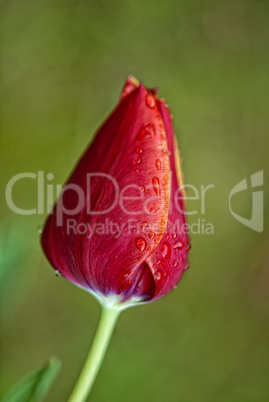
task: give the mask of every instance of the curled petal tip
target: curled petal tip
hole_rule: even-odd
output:
[[[128,81],[134,85],[138,87],[140,83],[140,82],[137,78],[132,75],[129,75],[127,79],[127,81]]]
[[[128,95],[134,90],[136,89],[140,86],[140,82],[134,77],[135,76],[129,75],[124,85],[124,87],[121,94],[121,99],[125,98]]]

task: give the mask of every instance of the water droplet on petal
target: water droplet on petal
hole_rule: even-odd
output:
[[[145,137],[150,137],[150,134],[146,131],[144,127],[142,127],[138,133],[137,136],[137,140],[141,140],[140,141],[144,140]]]
[[[134,164],[140,164],[142,161],[142,159],[138,157],[137,156],[134,160]]]
[[[136,241],[136,246],[140,251],[144,251],[147,245],[145,240],[142,238],[137,238]]]
[[[157,159],[156,162],[156,166],[157,170],[161,170],[161,163],[160,159]]]
[[[147,227],[148,223],[149,222],[146,221],[142,222],[141,227],[143,231],[146,227]]]
[[[173,264],[174,267],[178,266],[178,262],[176,261],[174,261]]]
[[[152,231],[151,231],[148,236],[149,236],[150,239],[153,239],[155,237],[155,233]]]
[[[171,247],[169,243],[166,242],[162,244],[161,248],[161,252],[164,258],[169,259],[171,255]]]
[[[134,171],[136,173],[140,171],[138,168],[135,168]]]
[[[157,196],[160,196],[161,192],[160,189],[160,185],[158,177],[153,177],[152,181],[154,190]]]
[[[155,134],[155,126],[151,123],[147,124],[149,125],[143,126],[141,127],[137,135],[136,140],[141,141],[145,139],[143,138],[153,137]]]
[[[182,249],[184,247],[184,243],[181,241],[177,241],[173,246],[174,249]]]
[[[155,277],[158,282],[162,277],[162,275],[161,271],[156,271],[155,273]]]
[[[154,108],[155,104],[156,104],[154,96],[153,97],[150,93],[149,95],[147,95],[146,99],[146,103],[148,107],[153,108]]]
[[[155,208],[150,208],[150,212],[152,213],[156,213],[157,212]]]
[[[58,269],[57,271],[56,269],[55,274],[56,277],[60,277],[61,275],[61,274]]]
[[[143,149],[141,147],[137,147],[136,149],[136,153],[141,154],[143,153]]]
[[[139,187],[139,191],[142,192],[146,191],[145,190],[145,187],[141,185]]]
[[[132,229],[132,233],[136,233],[137,230],[134,228]]]
[[[172,234],[172,238],[175,239],[177,235],[176,234],[174,231]]]

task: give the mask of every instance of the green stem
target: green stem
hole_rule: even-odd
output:
[[[97,375],[103,360],[106,351],[109,344],[110,339],[118,317],[120,312],[120,310],[116,308],[109,308],[102,306],[102,312],[98,328],[88,356],[85,363],[79,378],[71,395],[68,402],[81,402],[85,401],[89,394]]]

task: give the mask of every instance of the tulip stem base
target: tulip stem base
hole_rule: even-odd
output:
[[[102,311],[100,320],[95,337],[93,342],[88,356],[86,360],[83,368],[79,378],[71,395],[68,402],[82,402],[86,400],[90,392],[95,380],[102,363],[105,354],[108,346],[118,317],[120,312],[119,308],[112,307],[108,307],[102,306]]]

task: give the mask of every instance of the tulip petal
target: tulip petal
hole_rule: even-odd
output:
[[[183,183],[180,162],[179,153],[175,136],[173,131],[172,120],[168,107],[164,101],[159,101],[158,105],[164,123],[170,156],[170,163],[172,175],[171,186],[171,198],[169,208],[168,223],[165,233],[158,246],[146,261],[149,265],[153,273],[156,284],[156,289],[152,300],[158,299],[173,289],[181,278],[184,272],[189,266],[187,261],[188,255],[188,251],[190,248],[189,237],[187,232],[185,207],[184,202],[184,189],[181,187]]]
[[[140,84],[138,80],[134,77],[130,75],[127,79],[121,94],[121,100],[131,93],[134,90],[138,88]]]
[[[142,84],[138,85],[134,80],[129,79],[120,103],[96,134],[93,142],[82,157],[66,185],[63,192],[52,213],[48,218],[42,236],[42,244],[45,252],[52,265],[64,276],[81,287],[106,295],[113,294],[122,294],[126,299],[130,293],[130,289],[135,289],[135,294],[142,298],[151,298],[156,287],[148,267],[142,264],[157,247],[165,231],[167,224],[170,195],[170,167],[166,137],[161,112],[153,95],[149,93]],[[115,207],[111,208],[118,193],[124,195],[117,200]],[[154,226],[154,239],[149,235]],[[98,171],[99,176],[91,176],[89,181],[89,174],[96,174]],[[73,225],[70,231],[70,221]]]

